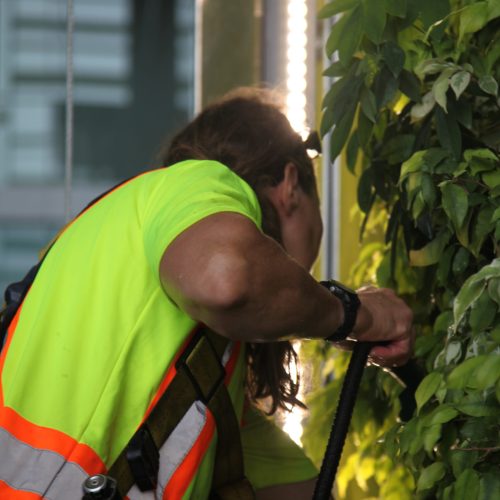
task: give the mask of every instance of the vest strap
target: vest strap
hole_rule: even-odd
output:
[[[249,492],[242,499],[254,499],[253,488],[244,476],[242,447],[238,421],[226,386],[224,382],[225,372],[221,360],[229,340],[206,329],[200,329],[195,335],[176,363],[177,373],[137,433],[144,433],[143,428],[147,428],[147,432],[158,451],[190,407],[197,400],[202,400],[213,414],[217,430],[217,446],[212,487],[214,493],[232,483],[240,490]],[[127,446],[120,454],[109,470],[109,476],[117,481],[120,492],[125,495],[135,483],[142,491],[150,489],[156,485],[149,481],[144,481],[144,474],[151,479],[151,470],[134,475],[127,459],[127,451],[132,443],[137,442],[136,433]],[[148,466],[152,461],[145,459]]]

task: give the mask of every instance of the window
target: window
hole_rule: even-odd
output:
[[[74,111],[73,134],[72,216],[76,214],[93,198],[119,181],[153,167],[156,154],[162,141],[192,117],[194,104],[194,43],[195,1],[131,0],[74,0],[73,69],[74,73],[73,100]],[[65,126],[67,26],[67,0],[0,0],[0,290],[10,281],[19,279],[36,260],[38,254],[64,223],[64,185],[66,130]]]

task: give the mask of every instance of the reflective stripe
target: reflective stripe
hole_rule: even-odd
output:
[[[0,499],[19,500],[40,500],[42,497],[38,494],[30,492],[18,490],[15,489],[3,481],[0,480]]]
[[[51,451],[34,448],[17,439],[4,429],[0,429],[0,449],[2,449],[2,457],[0,461],[0,479],[15,489],[39,494],[50,500],[65,500],[69,498],[79,498],[81,494],[83,481],[87,478],[87,474],[79,465],[72,462],[67,462],[63,456]]]
[[[31,499],[42,496],[48,500],[66,500],[70,498],[80,498],[82,482],[91,474],[106,471],[105,466],[92,449],[59,431],[38,426],[24,419],[9,407],[0,407],[0,448],[2,452],[0,459],[0,494],[3,487],[8,489],[7,497],[1,493],[0,498]],[[146,500],[162,498],[181,498],[194,477],[214,435],[215,423],[213,416],[202,402],[196,400],[160,449],[160,468],[157,492],[141,492],[134,486],[128,495],[131,500]],[[229,343],[222,359],[226,369],[225,385],[229,383],[240,352],[240,344]]]
[[[158,484],[156,492],[142,492],[134,485],[127,494],[130,500],[177,499],[182,497],[194,477],[199,466],[209,446],[215,431],[215,421],[207,407],[200,401],[195,401],[174,429],[169,437],[160,449],[160,462]],[[228,384],[233,373],[240,351],[240,344],[229,343],[221,360],[226,369],[225,383]]]
[[[167,440],[160,449],[160,464],[158,481],[158,485],[156,491],[156,496],[149,492],[142,492],[134,485],[129,491],[127,495],[131,500],[144,500],[152,498],[163,498],[165,489],[172,476],[193,448],[207,421],[207,408],[202,402],[196,401],[191,406]]]

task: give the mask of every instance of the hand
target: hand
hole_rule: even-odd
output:
[[[398,366],[405,364],[411,356],[414,339],[414,331],[412,326],[413,318],[413,313],[403,300],[396,295],[393,290],[384,288],[366,287],[357,291],[361,303],[354,328],[351,336],[359,341],[386,342],[385,345],[377,346],[372,349],[369,358],[372,363],[385,367]]]

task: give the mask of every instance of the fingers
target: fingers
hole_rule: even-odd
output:
[[[355,338],[360,341],[385,342],[385,345],[376,346],[372,350],[369,358],[372,363],[385,367],[398,366],[405,364],[410,358],[414,341],[415,333],[413,327],[413,313],[407,305],[393,290],[385,288],[364,287],[358,291],[362,307],[367,310],[362,314],[371,318],[370,322],[365,321],[357,323],[358,328],[355,332]]]
[[[386,367],[402,366],[408,362],[411,356],[411,338],[406,338],[399,341],[394,341],[387,345],[375,346],[371,351],[369,357],[370,362],[379,366]]]

